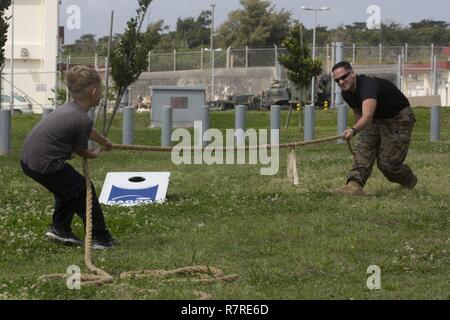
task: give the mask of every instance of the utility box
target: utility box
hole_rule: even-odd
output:
[[[152,100],[151,117],[151,128],[161,127],[162,108],[166,106],[171,106],[173,109],[173,127],[194,127],[194,121],[201,121],[201,114],[200,107],[206,105],[206,88],[203,86],[194,87],[171,86],[150,86],[150,95]]]

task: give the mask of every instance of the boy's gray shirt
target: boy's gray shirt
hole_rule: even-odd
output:
[[[88,149],[88,142],[93,126],[93,122],[81,106],[77,103],[72,101],[56,109],[38,123],[27,136],[22,151],[21,161],[28,166],[31,170],[44,174],[48,174],[53,173],[61,169],[64,165],[66,160],[71,159],[74,152]]]

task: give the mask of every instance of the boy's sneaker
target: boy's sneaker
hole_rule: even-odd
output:
[[[97,232],[97,233],[93,235],[93,238],[92,249],[99,249],[97,250],[107,249],[112,247],[118,245],[118,241],[114,239],[108,231],[105,231],[101,232]]]
[[[46,231],[46,236],[50,239],[55,241],[60,242],[66,245],[70,245],[81,246],[82,244],[82,240],[71,231],[65,231],[57,230],[54,226],[50,226],[47,232]]]

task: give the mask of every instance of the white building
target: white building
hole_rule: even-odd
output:
[[[14,0],[14,40],[13,44],[14,50],[14,75],[13,80],[16,94],[27,95],[32,102],[34,112],[42,112],[42,107],[50,106],[53,103],[48,99],[54,97],[52,90],[55,86],[56,74],[57,38],[58,0]],[[2,94],[10,95],[11,89],[11,67],[12,35],[13,29],[11,24],[8,31],[8,41],[5,47],[5,54],[6,60],[5,67],[3,71],[3,79],[2,84],[3,90]],[[6,14],[11,16],[12,12],[11,7]]]
[[[430,96],[434,94],[431,68],[431,64],[418,64],[414,65],[409,65],[405,68],[403,92],[408,96],[411,97]],[[438,62],[438,68],[437,91],[435,94],[440,96],[442,106],[450,106],[450,94],[449,90],[450,76],[450,61]]]

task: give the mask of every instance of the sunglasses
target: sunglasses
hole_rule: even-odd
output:
[[[342,80],[345,81],[347,77],[351,74],[352,71],[350,71],[348,72],[339,78],[333,80],[337,83],[338,83]]]

